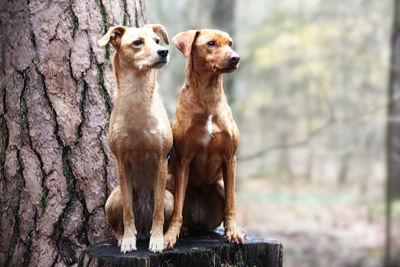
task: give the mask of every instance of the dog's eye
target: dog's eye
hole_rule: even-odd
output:
[[[206,44],[210,47],[212,47],[216,45],[215,41],[210,41]]]
[[[230,42],[228,43],[231,48],[233,46],[233,42],[232,41],[228,41]]]
[[[144,43],[140,40],[137,40],[133,42],[134,47],[135,46],[138,46]]]
[[[157,45],[158,44],[160,43],[160,39],[156,39],[155,41]]]

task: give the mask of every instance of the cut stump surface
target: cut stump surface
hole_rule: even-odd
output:
[[[161,253],[153,253],[148,250],[148,241],[138,241],[137,246],[138,250],[130,253],[122,254],[115,239],[111,239],[99,242],[89,247],[81,258],[80,266],[188,266],[192,267],[199,266],[256,266],[279,267],[283,266],[283,248],[281,243],[275,240],[251,235],[246,236],[246,241],[245,245],[228,244],[221,228],[214,231],[193,233],[188,236],[179,239],[174,249],[164,251]]]

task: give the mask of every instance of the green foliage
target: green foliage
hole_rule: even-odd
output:
[[[70,179],[68,172],[65,170],[63,170],[63,174],[66,179],[67,179],[67,183]]]
[[[84,224],[84,229],[87,234],[89,231],[89,226],[87,221],[85,221]]]
[[[45,212],[47,205],[48,192],[47,192],[43,194],[41,200],[40,205],[41,203],[41,214],[43,215]]]

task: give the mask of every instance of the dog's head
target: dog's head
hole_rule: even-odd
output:
[[[155,33],[160,33],[165,42],[168,46],[169,42],[167,32],[163,26],[159,24],[151,24],[145,26],[142,28],[136,28],[120,26],[111,27],[108,31],[98,42],[99,46],[103,47],[110,43],[114,46],[118,54],[118,60],[123,66],[129,68],[130,66],[139,70],[144,70],[152,68],[160,68],[167,63],[169,58],[168,51],[165,47],[161,46],[161,42],[159,38]]]
[[[233,49],[233,43],[231,37],[227,33],[217,30],[202,29],[204,30],[191,30],[186,32],[182,32],[176,35],[173,39],[174,44],[182,53],[187,59],[190,55],[192,58],[193,64],[204,71],[211,71],[217,73],[228,73],[237,69],[239,65],[240,57]]]

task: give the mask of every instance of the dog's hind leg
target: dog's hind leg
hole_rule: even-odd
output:
[[[218,227],[223,222],[224,216],[225,201],[223,180],[222,177],[212,185],[205,187],[208,189],[203,189],[195,188],[189,189],[186,195],[183,213],[183,225],[182,230],[186,226],[188,231],[208,230],[212,230]]]
[[[173,193],[172,193],[167,189],[165,190],[164,201],[164,230],[167,230],[174,208],[174,198]]]
[[[117,185],[113,190],[107,200],[105,207],[105,212],[107,221],[111,226],[116,237],[118,241],[118,245],[120,248],[121,244],[124,231],[123,220],[123,213],[122,198],[121,194],[120,185]]]

